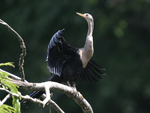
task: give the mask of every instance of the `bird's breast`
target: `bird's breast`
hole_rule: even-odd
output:
[[[82,49],[79,49],[80,61],[81,59],[83,67],[84,69],[93,55],[94,50],[93,49],[91,50],[86,50],[86,52],[84,48],[80,48]]]

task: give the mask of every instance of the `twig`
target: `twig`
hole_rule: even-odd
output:
[[[34,99],[28,95],[24,96],[20,94],[22,93],[19,92],[22,99],[30,100],[32,102],[36,103],[43,104],[43,102],[37,99]],[[15,93],[13,93],[10,91],[4,88],[0,88],[0,90],[2,90],[6,92],[15,97],[19,97],[19,95]]]
[[[59,113],[66,113],[52,100],[51,99],[50,105]]]
[[[9,95],[5,95],[7,96],[1,101],[0,102],[0,106],[6,102],[10,97],[10,94],[7,94]]]
[[[0,69],[1,73],[2,72],[8,73],[9,77],[14,79],[17,80],[21,80],[21,78],[15,75],[8,72],[4,70]]]
[[[24,58],[26,55],[26,47],[24,41],[20,35],[11,27],[5,22],[4,21],[0,19],[0,24],[4,25],[5,26],[13,33],[18,37],[20,44],[21,50],[22,48],[22,53],[20,55],[19,62],[18,66],[19,64],[19,69],[21,74],[22,80],[23,82],[25,80],[24,67],[23,68],[24,62]]]
[[[50,106],[51,106],[59,113],[65,113],[52,99],[50,102]],[[40,97],[45,98],[46,98],[46,95],[44,94]]]

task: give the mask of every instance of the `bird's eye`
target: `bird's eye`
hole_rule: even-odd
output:
[[[88,14],[85,15],[88,16]]]

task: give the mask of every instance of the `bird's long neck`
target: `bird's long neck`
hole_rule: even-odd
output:
[[[94,27],[94,23],[92,22],[88,22],[88,30],[86,39],[85,43],[84,48],[83,48],[87,55],[87,56],[92,57],[93,55],[94,48],[93,47],[93,35],[92,37]]]
[[[92,36],[94,27],[94,23],[92,22],[88,22],[88,28],[87,37],[90,36]]]

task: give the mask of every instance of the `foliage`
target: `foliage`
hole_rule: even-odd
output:
[[[13,62],[8,62],[6,63],[0,63],[0,66],[10,66],[15,67],[13,64]],[[6,76],[6,75],[5,74],[5,76]]]
[[[0,113],[15,113],[15,108],[12,107],[8,105],[4,104],[3,103],[0,107]]]
[[[8,73],[4,72],[1,72],[0,70],[0,85],[1,83],[0,87],[1,86],[6,89],[11,89],[9,90],[13,93],[19,94],[18,91],[19,86],[13,83],[11,83],[11,81],[8,77]],[[21,97],[19,98],[17,98],[13,96],[11,97],[13,98],[12,103],[13,107],[12,107],[8,105],[4,105],[6,104],[1,105],[0,108],[1,110],[0,111],[3,111],[5,113],[9,113],[13,112],[16,113],[20,113],[20,104],[19,99],[21,99]],[[8,62],[6,63],[0,63],[0,66],[10,66],[14,67],[13,63],[12,62]]]

